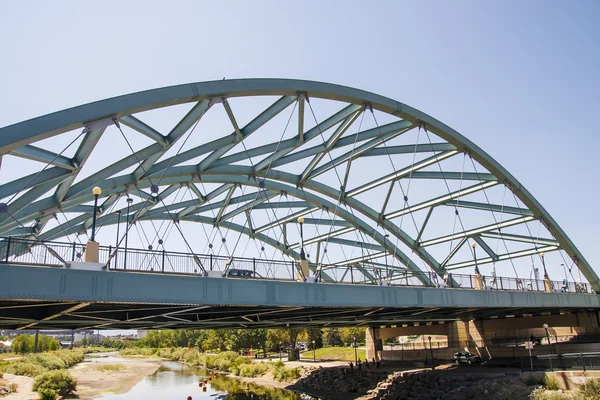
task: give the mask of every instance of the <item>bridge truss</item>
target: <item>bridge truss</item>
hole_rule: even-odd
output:
[[[449,274],[480,269],[485,273],[536,279],[536,269],[553,273],[552,279],[587,280],[595,291],[600,289],[598,277],[574,244],[541,205],[510,173],[474,143],[436,119],[395,100],[352,88],[317,82],[277,79],[248,79],[195,83],[129,94],[68,109],[0,129],[0,155],[2,163],[0,186],[0,233],[7,260],[30,254],[33,246],[8,246],[7,238],[84,243],[96,214],[101,244],[120,248],[108,257],[119,268],[153,269],[152,260],[132,261],[118,252],[132,245],[157,250],[177,250],[219,258],[243,257],[281,261],[287,274],[286,260],[297,260],[304,249],[312,272],[326,282],[394,283],[412,275],[427,285],[445,279]],[[283,272],[267,264],[260,274],[277,279]],[[96,210],[92,187],[102,188]],[[206,271],[206,258],[195,257],[199,268]],[[299,219],[303,218],[304,235],[301,241]],[[233,268],[226,260],[217,269]]]

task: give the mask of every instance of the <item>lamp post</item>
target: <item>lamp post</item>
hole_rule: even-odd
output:
[[[431,360],[432,364],[432,370],[435,370],[434,358],[433,357],[432,344],[431,340],[432,340],[431,336],[428,336],[429,345],[430,349]]]
[[[353,336],[353,343],[355,358],[355,365],[357,365],[357,345],[356,338],[357,337]]]
[[[543,326],[544,330],[545,328],[546,336],[548,341],[549,349],[549,360],[551,372],[553,370],[552,363],[552,358],[551,360],[552,354],[552,350],[551,346],[549,333],[548,328],[549,327],[548,324],[544,323]]]
[[[280,361],[282,361],[282,344],[280,341],[279,346],[279,351]]]
[[[306,258],[303,246],[303,228],[304,218],[302,217],[298,217],[297,222],[299,223],[300,227],[300,256],[301,260],[306,260]]]
[[[390,277],[389,269],[387,261],[387,239],[389,236],[389,234],[385,234],[384,237],[384,245],[385,257],[384,255],[385,262],[386,274],[386,278],[389,279]]]
[[[129,221],[130,210],[130,206],[133,202],[132,198],[128,197],[126,201],[127,203],[127,216],[126,218],[127,222],[126,227],[125,238],[124,265],[124,269],[126,269],[127,263],[127,257],[128,241]]]
[[[313,363],[316,363],[316,347],[315,340],[312,340],[313,354]]]
[[[478,268],[477,262],[476,251],[476,242],[473,242],[471,246],[473,250],[473,254],[475,265],[475,273],[476,275],[480,274],[480,272]]]
[[[94,193],[94,208],[93,213],[92,230],[91,241],[95,242],[95,232],[96,224],[97,206],[98,198],[101,193],[101,188],[96,186],[92,190],[93,195]]]
[[[118,216],[117,227],[116,237],[115,256],[115,268],[119,267],[118,266],[118,252],[119,238],[120,222],[121,214],[121,210],[117,210],[116,212]]]
[[[544,273],[544,279],[549,279],[548,274],[546,269],[545,260],[545,253],[541,252],[543,253],[540,254],[543,267]]]

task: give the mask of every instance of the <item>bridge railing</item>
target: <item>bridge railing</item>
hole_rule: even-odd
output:
[[[116,250],[111,246],[100,246],[99,262],[106,264],[110,270],[190,275],[200,276],[204,271],[229,271],[228,276],[235,277],[286,280],[297,280],[296,261],[272,260],[257,258],[231,257],[209,254],[197,254],[151,249],[120,248]],[[65,262],[83,261],[85,245],[81,243],[73,243],[42,241],[9,237],[0,239],[0,262],[39,266],[63,266]],[[340,280],[344,283],[367,284],[382,284],[386,282],[393,286],[425,286],[470,289],[476,289],[476,275],[448,273],[443,279],[433,272],[423,272],[397,271],[392,275],[383,277],[383,271],[366,265],[362,266],[351,266]],[[480,276],[485,289],[492,290],[546,291],[545,281],[510,277]],[[589,293],[589,287],[587,283],[560,281],[552,281],[554,292]],[[332,273],[332,269],[324,268],[327,273]],[[346,268],[341,265],[336,268]]]

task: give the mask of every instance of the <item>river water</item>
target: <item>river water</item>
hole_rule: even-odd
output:
[[[153,374],[146,377],[125,394],[107,395],[96,398],[100,400],[185,400],[190,396],[195,400],[215,400],[219,399],[238,400],[306,400],[315,399],[307,395],[285,390],[264,387],[250,384],[250,390],[246,390],[246,383],[220,375],[215,376],[207,383],[205,391],[199,386],[199,382],[209,378],[209,371],[190,367],[179,362],[160,361],[161,367]],[[85,359],[86,362],[118,363],[125,363],[140,360],[111,356],[91,357]]]

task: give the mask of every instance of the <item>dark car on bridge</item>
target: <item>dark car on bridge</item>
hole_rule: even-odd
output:
[[[468,364],[472,364],[481,363],[482,360],[481,357],[474,355],[468,352],[458,352],[454,354],[454,360],[456,364],[464,363]]]
[[[251,270],[237,269],[230,269],[227,273],[227,277],[232,278],[251,278],[249,279],[256,278],[260,279],[263,277],[258,273],[256,272]]]

